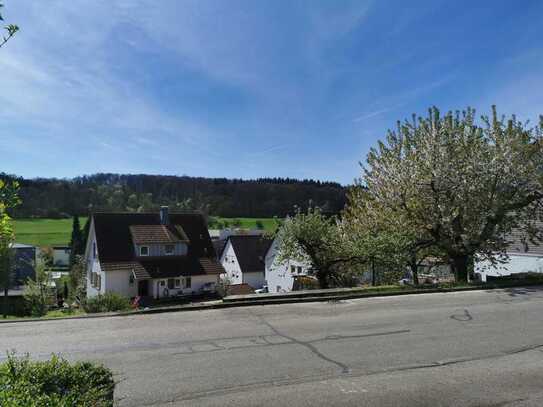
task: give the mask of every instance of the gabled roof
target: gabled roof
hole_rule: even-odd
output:
[[[133,225],[129,227],[131,232],[133,242],[136,244],[152,244],[150,243],[163,244],[185,242],[189,241],[181,225],[172,225],[168,226],[162,225]]]
[[[265,268],[265,256],[272,240],[261,236],[241,235],[233,236],[232,235],[228,239],[232,245],[242,272],[244,273],[257,272],[264,272]]]
[[[159,212],[154,213],[93,213],[94,228],[96,236],[98,256],[102,267],[107,271],[124,270],[133,270],[137,278],[158,278],[185,275],[216,274],[224,272],[222,268],[215,260],[215,252],[202,214],[194,212],[176,213],[169,213],[169,227],[161,226]],[[138,258],[134,251],[134,239],[141,241],[153,238],[155,243],[168,243],[173,239],[187,242],[188,251],[186,256],[178,256],[166,258]]]
[[[227,240],[225,239],[221,240],[216,240],[212,241],[217,257],[220,258],[222,255],[226,246]]]

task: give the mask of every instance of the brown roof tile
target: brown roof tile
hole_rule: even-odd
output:
[[[188,238],[180,225],[167,226],[163,225],[133,225],[129,227],[131,233],[132,239],[135,244],[140,244],[151,243],[162,244],[184,242],[188,242]]]

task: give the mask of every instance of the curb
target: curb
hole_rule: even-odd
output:
[[[151,308],[146,310],[79,315],[70,317],[46,318],[0,319],[0,324],[31,322],[44,322],[65,320],[88,319],[152,314],[176,312],[198,311],[212,309],[218,309],[238,307],[257,306],[330,301],[341,300],[410,295],[474,291],[495,290],[513,288],[543,288],[542,284],[539,282],[532,284],[529,283],[504,285],[463,287],[455,288],[432,288],[415,290],[411,289],[383,292],[365,293],[358,290],[354,292],[337,293],[329,295],[325,295],[311,296],[310,292],[303,293],[303,296],[281,296],[274,298],[254,298],[256,297],[245,298],[223,299],[223,303],[189,305]]]

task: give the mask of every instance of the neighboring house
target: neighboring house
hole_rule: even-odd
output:
[[[97,213],[92,216],[85,256],[87,268],[87,295],[91,297],[108,292],[115,292],[130,297],[140,296],[160,298],[214,291],[220,274],[225,271],[217,261],[212,243],[203,216],[199,213],[168,213],[168,207],[162,207],[159,213]]]
[[[498,277],[521,273],[543,273],[543,243],[537,244],[525,241],[522,233],[518,231],[514,231],[509,238],[510,243],[506,251],[509,258],[507,262],[500,264],[493,265],[488,261],[480,261],[475,263],[474,272],[482,281],[486,282],[488,277]],[[543,222],[537,222],[536,226],[539,230],[543,230]]]
[[[71,250],[70,246],[53,246],[53,266],[55,267],[64,268],[69,267],[70,263],[70,258]]]
[[[265,283],[265,264],[264,259],[267,251],[271,243],[271,240],[257,235],[230,235],[227,240],[220,261],[225,271],[224,277],[228,278],[230,284],[248,284],[254,289],[258,289],[263,287]]]
[[[313,277],[313,271],[309,263],[292,260],[288,260],[280,263],[278,259],[279,251],[279,239],[275,238],[269,248],[265,256],[265,278],[268,289],[268,292],[273,293],[290,292],[297,288],[296,282],[300,277],[304,278]]]
[[[220,230],[209,230],[218,259],[220,259],[225,248],[229,236],[263,236],[265,233],[265,231],[257,229],[242,229],[238,228],[234,229],[227,228]]]
[[[28,278],[35,279],[36,273],[35,268],[39,250],[34,246],[16,243],[11,246],[14,251],[14,271],[12,275],[12,287],[20,287],[24,285]]]

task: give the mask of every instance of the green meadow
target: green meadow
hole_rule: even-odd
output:
[[[72,219],[39,219],[34,218],[30,219],[18,219],[14,220],[14,224],[17,243],[21,243],[40,246],[68,245],[70,240],[72,225]],[[273,231],[276,226],[275,220],[271,218],[263,218],[259,219],[251,218],[227,218],[211,217],[218,222],[210,225],[211,229],[220,226],[248,228],[252,229],[257,227],[257,222],[261,223],[265,230],[269,231]],[[85,223],[87,218],[81,217],[80,220],[81,228]]]

